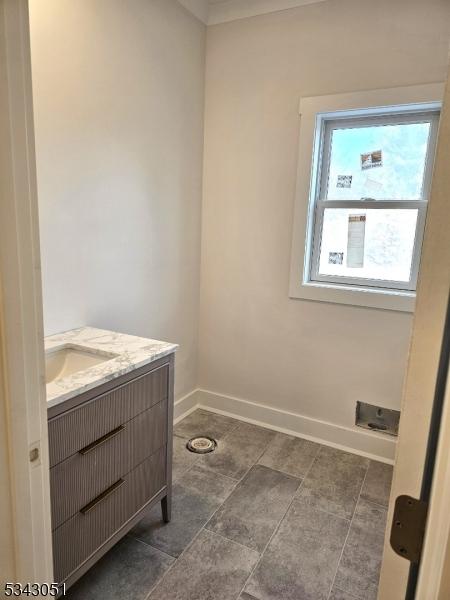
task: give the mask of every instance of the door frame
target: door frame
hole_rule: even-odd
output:
[[[2,573],[2,577],[19,582],[53,582],[51,535],[50,496],[44,357],[44,344],[37,195],[33,115],[28,0],[0,0],[0,302],[1,382],[0,409],[5,412],[6,443],[0,449],[9,464],[10,500],[11,548],[5,549],[12,558],[9,573]],[[32,461],[32,451],[39,456]]]
[[[379,589],[379,600],[414,598],[418,600],[437,600],[438,596],[430,596],[428,591],[423,588],[424,582],[431,588],[439,591],[441,574],[437,568],[431,568],[432,544],[441,544],[446,522],[442,522],[442,530],[436,523],[438,507],[442,500],[443,488],[438,486],[442,483],[443,471],[435,471],[428,506],[428,521],[425,533],[426,539],[419,568],[395,553],[390,544],[390,537],[396,497],[408,495],[414,498],[428,500],[429,493],[424,494],[424,486],[429,489],[430,474],[438,465],[432,451],[438,430],[435,394],[439,393],[439,402],[444,397],[445,371],[441,377],[446,361],[441,363],[450,287],[450,246],[448,242],[448,224],[450,217],[450,206],[448,202],[448,191],[450,187],[450,174],[448,167],[450,156],[450,88],[447,81],[441,115],[431,192],[423,245],[411,342],[401,408],[401,415],[387,525]],[[450,447],[450,431],[444,428],[439,433],[438,458],[444,446]],[[444,425],[448,415],[444,411],[440,425]],[[443,410],[449,411],[448,402]],[[443,547],[442,556],[447,552]]]
[[[425,537],[421,562],[416,590],[416,599],[426,599],[445,600],[450,597],[450,512],[448,508],[450,504],[450,370],[450,362],[447,366],[447,378],[436,458],[435,462]]]

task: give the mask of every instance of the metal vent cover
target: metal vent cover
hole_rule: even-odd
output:
[[[398,430],[400,414],[400,411],[385,408],[358,401],[356,408],[356,418],[355,423],[356,425],[364,428],[394,436],[398,436]]]
[[[217,446],[217,442],[212,438],[208,436],[197,436],[192,438],[187,442],[186,446],[188,450],[194,453],[203,454],[209,453],[214,451]]]

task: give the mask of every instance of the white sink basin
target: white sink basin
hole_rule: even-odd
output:
[[[46,352],[46,384],[64,378],[77,373],[98,365],[110,360],[118,356],[114,354],[98,354],[81,347],[68,346],[61,348],[57,348]]]

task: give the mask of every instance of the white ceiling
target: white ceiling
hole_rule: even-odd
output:
[[[326,0],[179,0],[186,8],[207,25],[211,25],[253,16],[284,10],[318,2],[322,2]]]

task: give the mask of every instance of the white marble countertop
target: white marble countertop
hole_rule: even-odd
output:
[[[45,347],[46,353],[65,348],[84,349],[92,353],[111,358],[102,363],[77,372],[69,376],[47,383],[47,407],[53,406],[118,377],[170,354],[176,351],[178,345],[171,343],[88,327],[77,329],[45,337]]]

